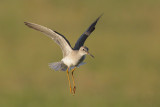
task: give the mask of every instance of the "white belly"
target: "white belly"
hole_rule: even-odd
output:
[[[78,54],[72,53],[62,59],[63,63],[67,65],[68,67],[72,67],[78,64],[78,63],[82,56]],[[76,57],[76,58],[75,59],[75,57]]]
[[[69,67],[75,66],[77,63],[78,62],[74,60],[73,62],[72,58],[68,57],[66,57],[62,59],[63,63],[67,65]]]

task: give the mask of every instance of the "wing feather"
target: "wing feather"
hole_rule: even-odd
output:
[[[83,46],[85,41],[89,36],[95,29],[96,24],[102,15],[98,17],[89,27],[80,37],[77,41],[73,49],[75,50],[79,50],[80,47]]]
[[[28,22],[24,22],[26,26],[27,25],[29,27],[34,29],[43,33],[52,39],[59,45],[62,50],[63,54],[63,57],[67,56],[70,52],[71,52],[72,48],[68,40],[61,34],[46,27],[33,23]]]

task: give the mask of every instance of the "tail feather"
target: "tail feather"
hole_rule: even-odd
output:
[[[49,67],[54,70],[57,71],[66,71],[67,70],[67,66],[61,61],[59,62],[49,63]]]

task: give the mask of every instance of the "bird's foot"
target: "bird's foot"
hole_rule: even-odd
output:
[[[76,90],[76,86],[74,86],[73,89],[73,95],[74,95]]]

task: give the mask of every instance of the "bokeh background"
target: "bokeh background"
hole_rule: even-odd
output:
[[[81,0],[77,1],[73,0],[0,0],[0,107],[64,107],[62,106],[69,107],[160,107],[160,28],[160,0]],[[87,64],[81,67],[75,71],[75,77],[77,88],[76,95],[72,96],[69,92],[68,82],[67,77],[65,72],[55,72],[49,69],[48,63],[60,61],[62,57],[61,49],[49,38],[37,31],[32,30],[25,26],[23,22],[26,21],[32,22],[46,26],[63,34],[70,42],[72,46],[79,37],[96,18],[103,13],[104,14],[97,24],[96,29],[87,40],[88,41],[84,44],[89,47],[91,53],[95,56],[95,60],[88,56],[86,60]]]

